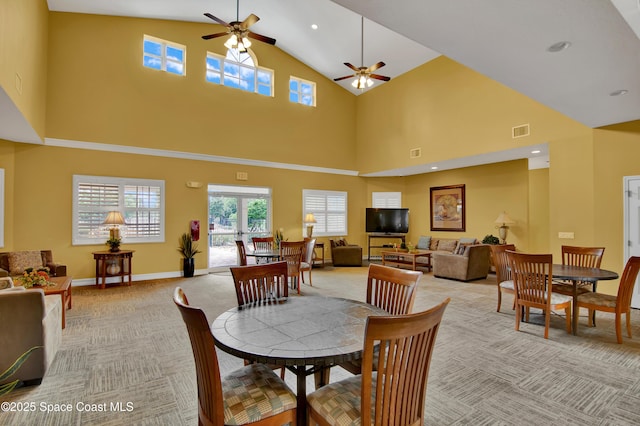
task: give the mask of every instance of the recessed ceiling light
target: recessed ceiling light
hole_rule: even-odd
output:
[[[628,93],[628,90],[624,89],[619,89],[621,90],[617,90],[610,93],[610,96],[619,96],[624,95]]]
[[[431,170],[436,170],[439,168],[437,166],[433,166],[432,165]]]
[[[540,150],[534,150],[530,152],[533,154],[537,154],[541,152]]]
[[[317,30],[318,29],[318,25],[316,24],[312,24],[311,27],[313,30]]]
[[[548,47],[547,50],[549,52],[556,53],[564,50],[571,46],[571,43],[568,41],[562,41],[554,44]]]

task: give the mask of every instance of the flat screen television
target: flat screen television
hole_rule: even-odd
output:
[[[396,233],[408,233],[409,225],[409,208],[366,208],[366,232],[371,233],[383,233],[387,234]]]

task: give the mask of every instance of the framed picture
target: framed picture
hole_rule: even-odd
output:
[[[430,219],[431,231],[455,231],[464,232],[466,224],[465,185],[455,185],[430,188]]]

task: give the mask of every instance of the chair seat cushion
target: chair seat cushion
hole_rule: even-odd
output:
[[[551,303],[552,305],[565,303],[573,300],[572,296],[552,292],[551,295]]]
[[[578,296],[578,303],[582,303],[598,305],[607,307],[612,308],[616,307],[617,296],[593,292],[588,292]]]
[[[500,288],[507,290],[510,290],[515,291],[515,288],[513,280],[506,280],[508,281],[504,281],[499,284]]]
[[[301,262],[300,265],[300,269],[302,269],[307,270],[311,268],[310,264],[306,262]]]
[[[573,295],[573,285],[571,284],[557,283],[553,283],[552,291],[558,293],[568,295]],[[587,287],[583,286],[578,286],[577,291],[578,295],[591,292]]]
[[[337,382],[331,383],[308,395],[307,400],[309,405],[326,420],[328,424],[344,426],[352,426],[361,425],[361,375],[357,375],[350,378]],[[372,394],[371,415],[374,419],[375,403],[375,391],[377,374],[374,372],[372,384]]]
[[[242,425],[260,420],[278,414],[296,407],[296,396],[278,376],[267,366],[263,364],[251,364],[233,372],[222,379],[222,387],[224,403],[224,425]]]

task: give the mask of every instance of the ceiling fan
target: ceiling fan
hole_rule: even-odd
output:
[[[392,78],[376,74],[372,72],[386,65],[381,61],[369,67],[365,67],[363,64],[364,60],[363,58],[364,52],[364,18],[361,16],[361,66],[357,67],[347,62],[343,64],[352,69],[356,73],[343,77],[335,78],[334,81],[338,81],[354,77],[356,78],[352,83],[353,88],[364,90],[365,88],[373,85],[373,79],[388,81]]]
[[[250,38],[273,45],[277,42],[275,39],[249,31],[249,27],[256,23],[260,18],[252,13],[242,21],[239,21],[239,0],[237,0],[237,6],[236,21],[228,23],[217,17],[209,13],[204,13],[204,15],[222,25],[227,27],[227,31],[202,36],[203,39],[207,40],[227,35],[231,35],[224,45],[229,49],[237,49],[241,52],[246,52],[247,48],[251,46]]]

